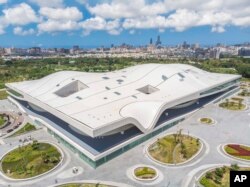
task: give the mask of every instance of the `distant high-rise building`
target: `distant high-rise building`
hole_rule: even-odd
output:
[[[160,39],[160,35],[158,35],[157,38],[156,44],[154,45],[158,46],[162,44],[162,43]]]
[[[150,39],[150,45],[154,44],[153,43],[153,39],[151,37]]]
[[[243,57],[250,56],[250,48],[241,48],[240,50],[239,48],[238,55]]]
[[[77,45],[73,46],[73,51],[77,51],[81,48]]]

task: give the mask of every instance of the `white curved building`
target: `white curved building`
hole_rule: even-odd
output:
[[[122,147],[167,125],[175,121],[182,119],[185,115],[222,96],[228,92],[231,92],[238,88],[238,80],[242,77],[238,75],[233,75],[210,73],[188,65],[176,64],[146,64],[136,66],[113,72],[105,73],[89,73],[69,71],[64,71],[55,73],[38,80],[7,84],[6,85],[11,96],[10,100],[15,103],[21,108],[44,124],[59,138],[63,139],[72,146],[89,159],[99,165],[97,161]],[[107,146],[101,151],[94,147],[105,142],[116,141],[116,137],[118,141],[111,145]],[[62,122],[68,125],[60,125]],[[127,138],[121,138],[118,136],[124,136]],[[102,141],[97,141],[97,139],[102,139]],[[96,141],[95,145],[91,144]],[[84,141],[87,137],[88,141]]]

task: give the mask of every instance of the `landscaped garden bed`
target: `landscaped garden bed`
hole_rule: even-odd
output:
[[[188,135],[182,134],[181,135],[181,130],[175,134],[171,134],[159,139],[151,145],[148,148],[148,152],[150,157],[151,157],[155,160],[165,164],[178,164],[183,163],[189,160],[195,156],[199,151],[201,148],[202,143],[200,142],[199,138],[196,138]]]
[[[8,94],[7,93],[5,90],[1,90],[0,93],[0,100],[8,99],[7,98]]]
[[[239,166],[234,164],[229,167],[225,166],[216,168],[217,169],[213,169],[205,173],[199,180],[200,184],[204,186],[205,187],[229,187],[230,185],[230,170],[245,171],[249,171],[250,169],[250,167],[239,167]]]
[[[208,117],[204,118],[201,118],[199,119],[200,123],[201,123],[205,124],[210,125],[214,124],[214,120],[210,118],[206,118]]]
[[[45,173],[51,170],[56,167],[61,160],[62,159],[62,155],[58,149],[54,146],[50,144],[46,143],[42,143],[35,141],[33,141],[33,142],[27,145],[21,146],[11,151],[4,156],[1,161],[1,171],[7,176],[14,179],[25,179],[37,176]]]
[[[250,97],[250,91],[246,89],[244,89],[237,95],[244,97]]]
[[[145,167],[139,167],[134,170],[134,175],[136,179],[143,180],[152,180],[156,179],[157,175],[157,171],[151,167],[143,166]]]
[[[244,101],[241,99],[236,100],[238,101],[226,99],[225,102],[220,103],[219,106],[219,107],[230,110],[235,110],[235,111],[239,110],[243,110],[246,109],[246,105],[242,103]]]
[[[248,146],[241,145],[237,144],[229,144],[224,146],[224,151],[231,156],[237,158],[241,159],[248,160],[250,161],[250,147]]]
[[[6,121],[3,115],[0,115],[0,128],[4,126],[6,122]]]
[[[11,137],[18,136],[32,131],[36,130],[36,127],[33,125],[29,123],[27,123],[27,124],[16,132],[9,137]]]

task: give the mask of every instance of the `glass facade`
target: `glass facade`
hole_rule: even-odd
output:
[[[91,159],[64,139],[60,136],[54,132],[52,130],[48,129],[48,133],[55,137],[56,139],[66,147],[72,151],[73,153],[78,154],[79,157],[87,163],[94,168],[95,168],[118,156],[129,150],[142,143],[161,133],[170,128],[174,126],[185,119],[186,118],[182,118],[174,122],[167,124],[163,124],[153,131],[149,133],[144,135],[136,140],[128,144],[109,154],[96,161],[95,161]]]
[[[216,87],[201,93],[200,95],[204,95],[209,94],[214,92],[219,91],[230,86],[232,86],[239,82],[240,80],[237,79],[237,80],[232,81],[222,85]]]
[[[8,92],[17,97],[22,98],[23,98],[23,95],[9,88],[6,88],[7,92]]]

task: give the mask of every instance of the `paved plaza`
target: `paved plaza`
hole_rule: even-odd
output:
[[[221,109],[215,104],[210,104],[189,116],[186,120],[162,133],[153,139],[149,140],[119,156],[101,166],[96,169],[92,168],[70,151],[54,138],[47,133],[45,129],[41,129],[34,132],[13,138],[5,139],[0,139],[0,157],[10,150],[19,145],[19,140],[28,137],[29,135],[38,140],[48,141],[56,144],[62,148],[65,157],[61,165],[54,171],[40,178],[32,180],[20,181],[9,180],[0,174],[0,186],[8,186],[43,187],[66,182],[87,180],[106,181],[112,181],[138,187],[147,186],[161,187],[165,186],[174,187],[190,187],[195,185],[196,178],[206,169],[219,165],[225,165],[233,163],[237,163],[240,165],[246,165],[250,166],[249,162],[238,161],[224,156],[220,149],[220,145],[228,143],[236,143],[250,145],[250,110],[238,111],[232,111]],[[198,156],[190,162],[179,166],[163,166],[152,161],[145,153],[145,148],[158,137],[168,133],[174,133],[183,128],[183,133],[188,133],[197,137],[204,143],[204,148]],[[138,182],[132,179],[128,176],[128,172],[133,166],[142,164],[149,165],[155,167],[163,175],[160,180],[151,184],[149,183]],[[214,125],[207,125],[201,124],[196,120],[202,117],[210,117],[218,122]],[[0,101],[0,110],[17,110],[6,101]],[[72,174],[73,167],[78,167],[78,173]],[[250,98],[244,100],[249,108]],[[24,120],[30,121],[29,118]]]

